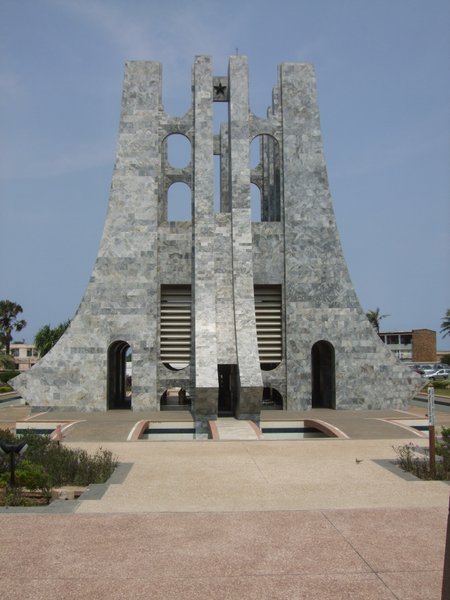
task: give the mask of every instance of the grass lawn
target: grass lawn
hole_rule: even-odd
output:
[[[435,395],[441,396],[450,397],[450,387],[445,387],[447,388],[435,388]],[[421,393],[426,394],[427,394],[427,390],[428,384],[422,388]]]
[[[446,397],[450,397],[450,390],[449,388],[445,388],[443,389],[435,390],[435,395],[445,396]]]

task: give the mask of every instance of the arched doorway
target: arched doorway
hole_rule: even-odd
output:
[[[327,408],[336,409],[335,386],[335,353],[333,345],[327,341],[321,340],[314,344],[311,351],[312,379],[312,408]]]
[[[188,393],[185,388],[177,386],[166,389],[160,397],[160,411],[189,411],[191,408],[191,401]]]
[[[218,364],[218,416],[234,416],[236,409],[236,402],[238,395],[239,383],[238,366],[234,364]]]
[[[120,340],[112,343],[108,349],[107,366],[107,410],[120,409],[131,409],[131,349],[129,344],[124,341]],[[127,375],[127,364],[129,367],[129,372]]]
[[[268,386],[263,388],[262,410],[283,410],[283,398],[278,390],[271,386]]]

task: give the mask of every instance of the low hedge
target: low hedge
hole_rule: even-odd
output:
[[[447,378],[447,380],[439,380],[431,381],[427,382],[424,386],[423,391],[427,392],[426,391],[430,384],[432,385],[434,389],[445,389],[450,386],[450,382]]]

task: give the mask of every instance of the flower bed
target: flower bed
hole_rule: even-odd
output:
[[[403,470],[413,474],[420,479],[429,480],[450,480],[450,428],[443,427],[441,433],[441,437],[436,443],[435,449],[436,457],[434,470],[430,468],[429,453],[429,449],[416,445],[411,442],[405,445],[393,447],[398,457],[397,462],[398,466]]]

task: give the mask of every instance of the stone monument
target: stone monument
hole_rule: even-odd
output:
[[[380,341],[360,306],[347,271],[334,218],[322,146],[313,68],[310,64],[282,63],[266,119],[255,116],[249,108],[247,59],[243,56],[231,56],[227,75],[213,76],[211,58],[203,55],[195,59],[192,72],[192,108],[183,117],[172,117],[163,110],[161,95],[161,65],[156,62],[130,62],[126,64],[117,154],[104,232],[91,279],[72,324],[54,348],[28,372],[13,379],[14,388],[35,408],[90,410],[191,408],[198,422],[224,414],[258,421],[261,408],[297,410],[312,408],[401,408],[416,390],[416,378]],[[181,181],[190,188],[189,221],[169,221],[170,188]],[[168,151],[174,135],[189,140],[191,161],[180,169],[171,164]],[[213,107],[215,102],[227,103],[228,117],[216,134],[213,127]],[[251,221],[251,185],[259,190],[261,221]],[[220,199],[214,206],[214,159],[220,162]],[[251,169],[250,150],[255,143],[260,163]],[[126,373],[132,363],[132,378]]]

